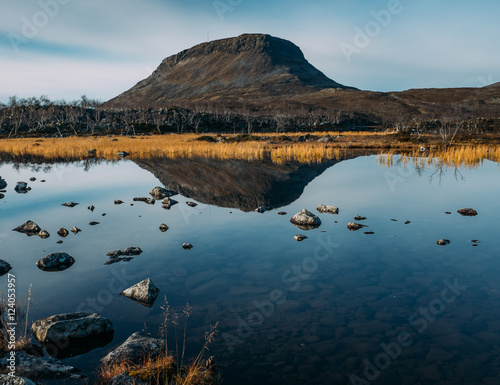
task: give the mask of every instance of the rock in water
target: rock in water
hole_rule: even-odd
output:
[[[158,186],[154,188],[153,188],[150,194],[154,199],[159,200],[166,198],[168,198],[178,194],[175,192]]]
[[[120,294],[144,305],[150,307],[152,306],[158,295],[160,290],[155,286],[151,279],[149,278],[121,292]]]
[[[183,243],[183,246],[182,244],[183,249],[188,250],[192,249],[194,246],[192,244],[188,243]]]
[[[69,202],[61,204],[63,206],[72,208],[73,207],[77,206],[79,203],[72,202]]]
[[[191,207],[196,207],[197,205],[197,203],[190,201],[186,202],[187,205]]]
[[[117,156],[122,157],[126,157],[130,155],[128,152],[124,151],[119,151],[117,154]]]
[[[0,374],[0,383],[3,385],[36,385],[32,380],[25,378],[17,376],[12,376],[5,374]]]
[[[0,259],[0,276],[2,276],[8,273],[12,268],[12,267],[9,263],[5,261]]]
[[[334,206],[329,206],[321,204],[317,207],[317,210],[321,213],[325,213],[338,214],[340,209]]]
[[[478,215],[477,211],[471,208],[464,208],[457,211],[459,213],[463,216],[476,216]]]
[[[151,337],[142,332],[136,332],[129,337],[125,342],[100,360],[102,363],[109,366],[118,364],[125,362],[134,365],[138,365],[142,363],[145,356],[154,359],[164,353],[165,345],[164,340]]]
[[[153,205],[155,204],[155,199],[151,198],[143,197],[135,197],[137,198],[133,198],[133,202],[134,201],[144,202],[148,204]]]
[[[47,351],[54,357],[61,358],[67,358],[73,354],[87,352],[97,347],[102,347],[111,342],[114,331],[112,323],[109,319],[98,314],[80,312],[78,313],[59,314],[39,320],[32,324],[32,330],[33,334],[38,341],[47,347]]]
[[[51,272],[56,271],[62,271],[67,269],[75,263],[75,259],[67,253],[53,253],[41,259],[36,263],[37,267],[42,270]]]
[[[367,218],[362,216],[356,215],[354,218],[355,221],[359,221],[366,220]]]
[[[169,210],[172,206],[178,203],[178,202],[168,197],[166,198],[164,198],[162,202],[162,208]]]
[[[75,235],[76,234],[82,231],[82,230],[76,227],[72,227],[71,229],[71,233],[72,231]]]
[[[308,238],[307,236],[298,234],[294,236],[294,239],[299,242],[300,242]]]
[[[22,182],[17,182],[17,184],[15,187],[15,191],[20,194],[26,194],[29,190],[27,186],[27,184],[28,183],[20,181]]]
[[[38,235],[41,237],[39,238],[45,239],[50,237],[50,235],[48,231],[46,230],[41,230]]]
[[[449,245],[451,243],[450,240],[444,239],[440,239],[442,240],[439,240],[436,242],[437,244],[442,246]]]
[[[0,178],[0,190],[4,190],[8,185],[6,181],[1,177]]]
[[[22,225],[12,230],[22,233],[29,235],[27,236],[39,235],[41,228],[35,223],[30,220],[25,223]]]
[[[116,205],[119,205],[125,203],[123,201],[116,199],[118,200],[114,200],[114,204]]]
[[[92,206],[88,206],[88,211],[89,209],[92,213],[95,209],[95,206],[91,205]]]
[[[350,222],[349,224],[348,222],[347,228],[351,231],[356,231],[368,226],[356,223]]]
[[[169,228],[169,226],[165,224],[161,224],[159,228],[162,232],[166,232]]]
[[[64,238],[68,235],[69,235],[69,231],[65,228],[60,228],[57,232],[58,235]]]
[[[293,216],[290,220],[290,222],[302,229],[307,230],[319,227],[321,224],[321,219],[304,208],[302,211]]]

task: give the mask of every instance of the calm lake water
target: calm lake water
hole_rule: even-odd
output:
[[[19,297],[24,297],[32,283],[31,321],[56,314],[83,311],[97,312],[109,318],[116,329],[112,343],[83,355],[63,360],[93,376],[101,358],[133,333],[145,329],[156,336],[163,318],[161,307],[165,297],[179,313],[188,302],[193,308],[188,323],[188,347],[191,357],[199,352],[207,328],[219,321],[219,335],[210,348],[226,384],[498,384],[500,376],[500,240],[498,226],[500,219],[500,165],[486,161],[481,167],[437,170],[431,166],[417,172],[413,166],[379,166],[376,156],[363,156],[302,171],[302,186],[291,188],[284,182],[280,191],[263,187],[255,199],[286,203],[262,214],[238,206],[235,195],[245,202],[245,189],[240,189],[220,207],[212,203],[219,202],[213,176],[193,174],[190,186],[185,174],[181,184],[173,172],[162,174],[161,179],[132,161],[40,165],[3,163],[0,167],[0,175],[10,184],[0,204],[0,242],[3,258],[13,266]],[[168,210],[132,200],[136,197],[146,197],[153,187],[170,183],[191,192],[193,197],[174,196],[179,203]],[[149,277],[162,291],[151,309],[118,295],[120,291]],[[41,272],[34,263],[49,253],[64,251],[76,258],[76,264],[62,272]],[[322,226],[306,232],[289,223],[291,216],[305,208],[321,217]],[[106,252],[131,246],[141,247],[144,252],[130,261],[106,266]],[[50,238],[29,237],[11,230],[30,219],[51,234]],[[346,226],[357,214],[366,217],[364,230],[349,231]],[[315,210],[319,203],[340,207],[339,215],[320,214]],[[56,229],[77,226],[83,232],[60,239]],[[27,181],[32,190],[25,195],[13,191],[17,181]],[[475,217],[462,217],[456,210],[472,207],[480,214]],[[436,241],[443,238],[452,241],[448,246],[437,246]],[[69,201],[81,203],[72,209],[60,205]],[[303,242],[294,241],[295,234],[308,235]],[[190,251],[181,247],[185,241],[195,245]],[[171,228],[165,233],[158,229],[163,222]],[[257,186],[262,174],[260,170],[254,176]],[[196,201],[197,207],[188,207],[186,201]],[[282,169],[280,178],[286,180],[287,170]],[[7,275],[0,282],[5,291]],[[115,198],[126,202],[115,206]],[[168,344],[175,346],[172,334]],[[95,205],[93,213],[86,207]]]

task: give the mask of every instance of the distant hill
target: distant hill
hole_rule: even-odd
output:
[[[170,105],[179,101],[192,102],[221,102],[225,101],[238,102],[262,100],[271,97],[305,94],[329,88],[352,89],[330,79],[308,62],[299,47],[288,41],[265,34],[245,34],[237,37],[204,43],[183,51],[164,60],[151,76],[143,80],[127,91],[107,103],[111,105]]]

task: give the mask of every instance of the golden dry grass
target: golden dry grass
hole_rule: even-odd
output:
[[[11,154],[17,156],[36,156],[48,159],[83,159],[88,157],[90,151],[95,149],[97,158],[116,159],[119,151],[129,152],[131,158],[145,159],[159,157],[175,158],[182,157],[203,157],[207,158],[257,160],[268,157],[278,164],[291,160],[309,163],[338,157],[343,149],[356,148],[377,148],[382,140],[388,139],[388,134],[380,133],[351,132],[342,134],[342,138],[337,139],[332,143],[305,142],[301,143],[273,141],[278,135],[265,135],[268,140],[256,141],[213,143],[195,140],[200,136],[193,134],[129,137],[78,137],[38,139],[33,138],[4,140],[0,140],[0,152]],[[322,133],[311,134],[319,136],[329,135],[338,136],[338,132]],[[301,133],[286,135],[292,138],[300,137]],[[257,137],[263,137],[263,134],[256,134]],[[211,136],[217,138],[216,134]]]
[[[463,145],[465,146],[457,146],[433,150],[428,153],[415,150],[411,152],[404,153],[400,153],[393,151],[379,155],[378,160],[379,164],[391,167],[396,160],[404,164],[412,164],[418,167],[430,166],[437,167],[441,166],[474,168],[482,165],[486,159],[496,162],[500,162],[500,146],[487,146],[483,145],[477,146]]]

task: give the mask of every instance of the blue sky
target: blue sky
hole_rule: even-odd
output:
[[[387,0],[383,1],[337,0],[267,0],[40,0],[0,0],[0,102],[6,102],[11,95],[23,97],[47,95],[52,99],[78,99],[83,93],[89,97],[106,100],[126,90],[151,73],[164,58],[202,42],[249,33],[266,33],[292,41],[302,49],[308,61],[335,81],[362,89],[381,91],[395,91],[413,88],[440,87],[477,87],[500,81],[500,52],[498,48],[500,3],[496,0],[471,1],[459,0]]]

